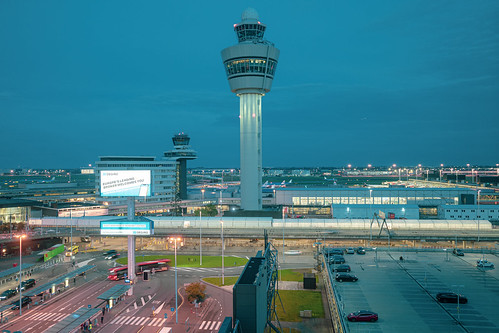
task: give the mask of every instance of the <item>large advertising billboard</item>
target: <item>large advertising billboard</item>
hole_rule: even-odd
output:
[[[146,221],[113,221],[100,221],[101,235],[114,235],[118,236],[123,235],[154,235],[154,223],[152,220]]]
[[[100,195],[103,197],[132,196],[151,196],[151,170],[106,170],[100,172]]]

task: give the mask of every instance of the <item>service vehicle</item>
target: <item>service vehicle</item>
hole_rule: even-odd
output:
[[[444,303],[455,303],[466,304],[468,301],[466,297],[462,295],[459,295],[455,293],[451,292],[441,292],[436,295],[436,298],[439,302]]]

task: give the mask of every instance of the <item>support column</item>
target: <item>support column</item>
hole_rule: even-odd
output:
[[[256,93],[246,93],[240,95],[240,145],[241,155],[240,159],[241,197],[241,208],[245,210],[262,210],[262,137],[261,100],[262,94]]]
[[[136,275],[135,274],[135,236],[129,234],[128,239],[128,276],[130,280],[135,282]],[[127,217],[129,221],[133,221],[135,218],[135,197],[128,197],[127,213]]]

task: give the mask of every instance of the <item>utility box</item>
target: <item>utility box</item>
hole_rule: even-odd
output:
[[[316,289],[316,277],[314,273],[304,273],[303,278],[303,288],[306,289]]]
[[[150,276],[150,270],[146,270],[144,271],[143,272],[143,279],[144,281],[148,281]]]

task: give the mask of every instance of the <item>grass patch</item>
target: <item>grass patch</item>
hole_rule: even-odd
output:
[[[209,277],[201,279],[204,281],[218,286],[222,286],[222,278],[220,277]],[[233,277],[225,277],[224,280],[225,283],[223,284],[226,286],[230,285],[234,285],[237,281],[239,277],[240,276],[235,276]]]
[[[200,265],[199,256],[193,255],[177,255],[177,267],[202,267],[206,268],[221,267],[222,265],[221,256],[203,256],[203,263],[204,264]],[[174,255],[154,255],[144,256],[140,255],[135,257],[136,263],[147,261],[163,259],[171,259],[171,266],[174,266]],[[224,263],[225,267],[236,266],[241,266],[246,264],[248,260],[247,258],[232,257],[224,256]],[[126,265],[128,261],[128,257],[124,257],[116,260],[117,264]]]
[[[282,281],[292,281],[303,282],[303,273],[308,273],[312,272],[312,269],[304,269],[298,270],[284,269],[286,270],[281,270],[279,271],[280,277]]]
[[[285,314],[279,300],[276,301],[276,311],[280,321],[298,322],[302,320],[298,313],[303,310],[312,310],[312,314],[313,318],[324,318],[324,311],[322,301],[321,293],[316,291],[290,290],[281,290],[279,293],[285,310]]]

